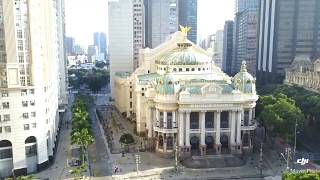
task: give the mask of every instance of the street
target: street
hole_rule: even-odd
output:
[[[92,173],[93,177],[98,177],[94,179],[99,179],[99,177],[105,179],[111,179],[112,171],[110,163],[110,158],[107,152],[109,151],[106,147],[104,140],[105,137],[100,130],[99,123],[97,119],[96,120],[95,110],[96,110],[95,106],[90,106],[89,113],[90,111],[90,117],[92,121],[92,130],[94,135],[95,141],[95,143],[90,147],[89,154]]]

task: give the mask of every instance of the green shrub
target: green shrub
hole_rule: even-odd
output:
[[[131,134],[125,133],[127,134],[123,134],[120,138],[119,142],[125,144],[129,144],[134,143],[134,138]]]

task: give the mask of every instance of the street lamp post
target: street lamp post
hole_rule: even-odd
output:
[[[290,147],[286,147],[285,150],[286,157],[282,152],[281,154],[284,159],[286,162],[286,168],[289,172],[290,167],[289,166],[290,157],[291,149]]]
[[[297,136],[296,138],[297,134],[297,125],[298,127],[297,121],[297,117],[295,120],[295,135],[294,144],[293,157],[293,162],[295,160],[296,148],[296,142]]]
[[[176,143],[175,150],[175,169],[177,173],[178,171],[178,146]]]
[[[262,172],[263,158],[262,160],[263,156],[263,142],[261,142],[260,149],[260,158],[259,162],[260,176],[262,176]]]
[[[141,162],[141,158],[139,154],[136,154],[135,156],[136,166],[136,170],[138,174],[139,172],[139,165]]]
[[[265,137],[265,131],[263,127],[261,127],[260,130],[260,153],[259,157],[260,155],[259,164],[260,176],[262,176],[263,164],[263,144]]]
[[[12,172],[13,180],[16,180],[15,173],[14,174],[14,169],[13,167]]]

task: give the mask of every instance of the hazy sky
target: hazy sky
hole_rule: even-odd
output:
[[[75,38],[76,42],[84,46],[88,45],[93,44],[93,33],[97,31],[107,32],[107,20],[108,0],[65,0],[66,10],[66,32],[67,36],[71,36]],[[224,22],[227,20],[232,20],[234,15],[234,0],[198,0],[198,37],[205,36],[214,33],[216,30],[223,29]]]

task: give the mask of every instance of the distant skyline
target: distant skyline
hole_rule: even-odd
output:
[[[75,38],[77,44],[79,44],[85,48],[89,45],[93,45],[93,32],[105,32],[107,35],[108,7],[108,0],[65,0],[66,14],[66,35],[70,36]],[[234,16],[234,6],[235,0],[198,0],[198,39],[200,39],[214,33],[218,30],[223,29],[224,23],[227,20],[233,20]]]

